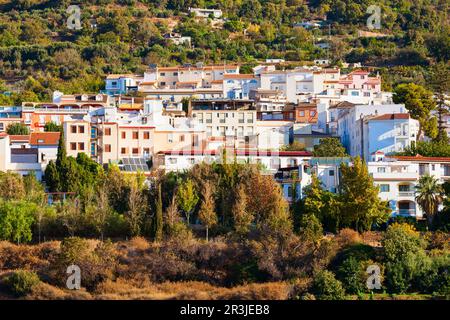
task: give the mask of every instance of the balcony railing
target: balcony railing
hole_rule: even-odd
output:
[[[415,196],[415,192],[413,191],[399,191],[399,196],[402,197],[413,197]]]
[[[398,215],[405,216],[415,216],[416,214],[416,210],[414,209],[399,209],[398,211]]]

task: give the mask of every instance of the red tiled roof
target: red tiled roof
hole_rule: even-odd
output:
[[[13,142],[29,142],[30,140],[30,135],[10,135],[10,141]]]
[[[409,119],[410,117],[411,116],[407,113],[395,113],[391,114],[385,114],[369,119],[372,120],[390,120],[405,119]]]
[[[32,145],[58,145],[60,136],[60,132],[35,132],[31,134],[30,143]]]
[[[389,156],[389,158],[393,158],[402,161],[414,161],[433,162],[450,162],[450,157],[425,157],[418,155],[414,156]]]
[[[224,79],[253,79],[256,77],[252,74],[225,74],[224,77]]]

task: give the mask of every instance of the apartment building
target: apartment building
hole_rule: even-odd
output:
[[[450,181],[450,158],[437,158],[417,156],[386,156],[381,152],[377,152],[372,155],[371,162],[368,162],[369,173],[373,176],[374,182],[380,189],[379,197],[383,200],[388,201],[393,215],[410,216],[419,218],[423,217],[423,212],[415,200],[416,194],[416,190],[420,177],[426,174],[435,177],[441,183],[446,181]]]
[[[281,186],[284,197],[290,202],[297,200],[300,198],[304,197],[304,188],[310,185],[312,181],[312,175],[315,175],[321,183],[322,187],[326,190],[334,193],[338,192],[341,177],[340,168],[341,164],[349,164],[351,160],[349,157],[313,157],[300,162],[297,168],[282,168],[275,174],[275,178]]]
[[[259,78],[258,78],[252,74],[225,74],[223,81],[223,96],[229,99],[249,99],[250,93],[252,90],[256,90],[259,86]]]
[[[144,80],[142,75],[130,74],[109,74],[105,80],[105,88],[104,92],[108,95],[127,94],[132,91],[137,91],[139,83]]]
[[[257,113],[253,100],[242,100],[212,99],[210,100],[193,100],[191,103],[191,109],[192,117],[197,120],[200,124],[204,124],[206,128],[206,133],[207,137],[221,137],[230,136],[234,137],[238,140],[247,140],[256,133],[256,127]]]
[[[364,124],[368,116],[380,116],[388,114],[399,113],[405,114],[407,111],[403,104],[360,105],[346,104],[345,107],[339,109],[337,116],[337,134],[340,138],[343,145],[351,156],[359,156],[364,159],[368,157],[363,153],[370,148],[365,144],[369,144],[368,133],[364,134],[368,129],[365,130]],[[403,132],[396,130],[390,130],[385,126],[389,125],[394,127],[401,122],[400,119],[392,119],[392,121],[386,121],[386,123],[372,122],[371,128],[374,128],[374,130],[389,131],[391,135],[403,134]],[[372,141],[371,150],[377,150],[385,147],[382,141],[379,141],[374,133]],[[390,141],[388,138],[386,141]]]
[[[139,85],[139,91],[146,93],[149,97],[166,101],[179,102],[184,98],[196,97],[201,99],[224,98],[224,92],[223,83],[225,76],[235,75],[239,74],[239,65],[216,65],[204,66],[200,63],[196,65],[188,65],[173,67],[163,67],[153,66],[144,73],[144,79]],[[252,87],[257,86],[251,81],[255,79],[239,79],[244,83],[249,82],[246,86]],[[243,94],[245,94],[245,88]]]
[[[296,103],[306,101],[312,96],[323,92],[326,88],[325,84],[328,82],[336,82],[336,87],[340,78],[340,69],[322,69],[319,67],[314,67],[310,68],[306,67],[302,67],[291,70],[279,71],[264,71],[260,73],[261,81],[261,89],[268,90],[280,90],[286,98],[288,102]]]
[[[235,149],[225,151],[226,158],[232,162],[236,160],[237,163],[245,163],[261,165],[264,172],[268,174],[275,174],[280,168],[289,167],[296,167],[306,159],[311,158],[311,153],[300,151],[278,151],[274,152],[268,151],[263,151]],[[221,164],[224,154],[223,148],[220,150],[209,150],[185,152],[163,151],[159,152],[156,157],[156,166],[166,172],[187,170],[196,164],[204,162],[209,163],[215,162]]]
[[[364,118],[362,139],[363,151],[363,157],[366,162],[370,160],[370,156],[375,152],[380,151],[386,154],[403,151],[407,147],[413,145],[416,141],[419,128],[419,122],[416,120],[411,118],[408,113],[393,113],[391,114],[387,114],[375,116],[368,116]]]
[[[1,106],[0,109],[0,133],[2,132],[6,132],[7,129],[9,125],[16,123],[21,123],[22,121],[21,108],[17,106]]]

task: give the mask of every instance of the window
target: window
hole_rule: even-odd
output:
[[[121,154],[126,154],[127,152],[126,148],[122,147],[124,148],[121,148]]]
[[[161,84],[160,82],[161,86],[165,86],[166,84],[166,82],[161,82]]]
[[[79,126],[79,133],[84,133],[85,131],[85,130],[84,126]]]
[[[2,123],[0,123],[0,131],[4,131],[4,124]]]
[[[124,139],[126,139],[126,132],[122,132],[121,134],[121,138]]]
[[[370,97],[370,92],[364,92],[364,97]]]
[[[411,189],[409,185],[399,185],[398,188],[400,192],[407,192],[411,191]]]
[[[316,111],[310,111],[310,116],[313,117],[316,115]]]
[[[185,137],[183,133],[181,136],[180,134],[179,140],[180,142],[184,142],[185,141]]]
[[[76,150],[76,143],[72,142],[71,144],[70,142],[70,149],[72,150]]]
[[[435,164],[432,164],[431,166],[431,170],[434,171],[435,171]]]
[[[109,144],[105,144],[105,148],[104,148],[107,153],[111,152],[111,145]]]
[[[167,137],[168,141],[168,143],[173,143],[173,134],[171,133],[169,133]]]
[[[292,190],[292,186],[290,184],[287,189],[287,195],[290,199],[291,198],[293,194]]]
[[[137,131],[133,131],[132,134],[132,139],[136,140],[139,139],[139,132]]]
[[[132,148],[132,154],[134,155],[138,155],[139,153],[139,148]]]
[[[334,176],[335,175],[335,171],[333,170],[329,170],[329,176]]]
[[[111,128],[105,128],[105,135],[107,136],[111,136]]]
[[[384,167],[378,167],[377,170],[378,173],[385,173],[386,172],[386,168]]]
[[[95,139],[97,136],[97,132],[96,128],[91,128],[91,139]]]
[[[178,76],[178,72],[173,72],[173,76]]]
[[[112,81],[111,84],[112,87],[116,87],[117,85],[117,81]]]
[[[304,117],[305,115],[305,111],[300,111],[299,113],[301,117]]]
[[[389,184],[382,184],[378,187],[380,187],[380,192],[388,192],[390,191],[390,187]]]
[[[161,71],[160,76],[165,76],[165,74],[166,73],[162,72]]]
[[[150,153],[150,149],[148,148],[144,148],[143,151],[144,155],[149,155]]]
[[[247,116],[247,123],[253,123],[253,114],[252,113],[248,113]]]
[[[192,165],[195,164],[195,158],[188,158],[188,163]]]
[[[96,155],[96,145],[94,141],[92,144],[91,142],[91,155],[94,156]]]
[[[175,158],[168,158],[169,163],[172,164],[176,164],[177,163],[177,159]]]
[[[78,143],[78,149],[80,150],[84,150],[84,143],[80,142],[82,143]]]
[[[212,123],[212,113],[207,113],[206,116],[206,123]]]
[[[150,138],[150,132],[148,131],[144,131],[143,136],[145,140],[149,140]]]
[[[238,118],[238,122],[240,123],[244,123],[244,113],[239,113]]]
[[[71,127],[71,133],[77,133],[77,127],[73,125]]]

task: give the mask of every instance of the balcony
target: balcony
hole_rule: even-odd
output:
[[[413,191],[399,191],[399,197],[413,197],[415,196],[415,192]]]
[[[398,215],[403,216],[416,216],[416,210],[414,209],[398,209]]]

